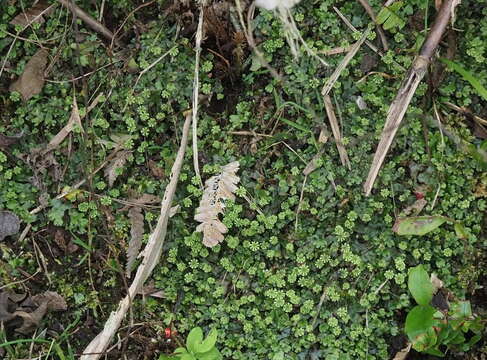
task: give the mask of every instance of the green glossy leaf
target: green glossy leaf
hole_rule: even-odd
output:
[[[197,354],[197,359],[200,360],[219,360],[223,359],[222,355],[220,353],[216,348],[212,348],[211,350],[203,354]]]
[[[424,351],[427,355],[428,354],[440,357],[444,357],[446,355],[442,352],[436,347],[437,348],[434,348],[428,349]]]
[[[416,302],[420,305],[425,305],[429,304],[433,297],[434,289],[427,272],[426,272],[421,264],[409,270],[408,283],[408,288]]]
[[[422,333],[420,333],[411,341],[412,345],[412,348],[420,352],[427,352],[427,351],[432,349],[436,346],[438,346],[437,343],[437,336],[434,329],[432,327]]]
[[[393,231],[400,235],[416,235],[421,236],[426,234],[434,230],[440,226],[449,219],[442,216],[417,216],[415,217],[404,217],[397,219],[393,227]]]
[[[197,360],[197,358],[193,355],[189,353],[185,353],[187,354],[178,355],[180,356],[179,359],[182,360]]]
[[[197,345],[202,342],[203,338],[203,332],[201,328],[200,327],[196,327],[192,329],[188,335],[186,342],[187,349],[192,353],[196,353],[197,351]]]
[[[432,306],[428,305],[417,305],[409,312],[406,318],[405,331],[410,340],[413,344],[418,341],[419,336],[429,335],[429,330],[433,328],[437,321],[433,316],[436,311]]]
[[[464,226],[460,223],[455,223],[454,226],[455,232],[458,238],[461,239],[467,239],[468,235],[468,234]]]
[[[205,353],[211,350],[215,345],[217,340],[218,332],[216,329],[212,329],[209,333],[205,340],[201,342],[201,343],[197,345],[197,353]]]
[[[448,68],[458,73],[462,76],[464,80],[468,81],[472,87],[476,90],[478,94],[486,100],[487,100],[487,89],[479,82],[478,77],[476,77],[457,63],[447,59],[441,58],[440,60],[447,65]]]
[[[175,349],[174,352],[176,354],[184,354],[188,352],[186,348],[183,347],[179,347]]]
[[[479,341],[481,340],[482,336],[480,335],[476,335],[472,337],[466,345],[469,347],[467,348],[469,348],[475,344]]]
[[[405,22],[397,13],[403,5],[403,1],[398,1],[387,7],[383,7],[379,13],[376,18],[376,22],[381,25],[382,25],[385,30],[388,30],[396,27],[401,28],[405,25]]]

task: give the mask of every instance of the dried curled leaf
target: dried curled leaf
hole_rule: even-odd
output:
[[[41,1],[36,4],[30,8],[20,13],[13,19],[10,22],[11,25],[19,25],[25,28],[31,24],[36,23],[41,24],[45,22],[44,15],[48,15],[53,10],[54,6],[45,1]]]
[[[132,152],[124,150],[117,153],[116,157],[109,163],[105,169],[104,175],[108,178],[109,186],[112,187],[115,181],[119,174],[117,169],[119,169],[123,167],[131,153]]]
[[[3,134],[0,133],[0,148],[6,148],[14,144],[20,140],[23,135],[23,132],[13,136],[7,136]]]
[[[44,48],[35,53],[26,65],[22,74],[10,87],[9,91],[16,91],[21,94],[24,101],[28,101],[31,97],[40,93],[44,85],[45,80],[44,77],[44,71],[46,67],[48,58],[48,52]]]
[[[20,229],[20,221],[17,215],[9,211],[0,211],[0,242],[6,237],[18,233]]]
[[[132,268],[139,253],[142,245],[142,241],[144,230],[144,217],[142,213],[142,209],[139,207],[132,207],[129,211],[129,217],[131,224],[130,239],[127,251],[126,276],[130,278]]]
[[[236,184],[241,180],[236,174],[239,168],[239,161],[234,161],[222,167],[222,172],[218,175],[212,177],[205,182],[205,189],[199,206],[196,211],[195,220],[202,223],[196,227],[196,231],[203,232],[203,244],[208,247],[212,247],[223,241],[224,235],[228,230],[226,226],[220,221],[218,217],[223,211],[225,206],[223,201],[229,199],[235,199],[234,193],[237,188]]]

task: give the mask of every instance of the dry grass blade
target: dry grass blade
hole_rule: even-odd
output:
[[[333,86],[338,79],[342,71],[346,68],[361,46],[366,39],[371,30],[367,29],[363,34],[359,40],[352,46],[341,62],[337,67],[324,86],[322,90],[322,96],[328,95],[331,90]]]
[[[400,125],[412,98],[416,90],[423,78],[434,52],[440,41],[442,35],[448,24],[455,2],[454,0],[444,0],[443,4],[419,54],[414,61],[410,69],[407,73],[397,94],[389,109],[384,128],[366,181],[364,185],[364,189],[366,196],[370,195],[373,185],[396,133]]]
[[[131,223],[130,238],[128,247],[127,252],[126,275],[128,278],[130,277],[132,268],[139,253],[140,249],[142,245],[142,241],[144,230],[144,217],[142,213],[142,209],[139,207],[132,207],[129,211],[128,215]]]
[[[58,147],[77,125],[78,125],[83,133],[83,129],[81,121],[99,102],[103,95],[101,92],[93,101],[88,107],[84,116],[80,116],[76,99],[75,95],[73,98],[73,102],[72,111],[69,119],[67,124],[53,137],[46,148],[43,152],[46,153]]]
[[[376,16],[374,11],[370,5],[367,0],[358,0],[359,2],[364,8],[374,23],[376,22]],[[387,51],[389,48],[388,44],[387,39],[381,25],[377,24],[376,25],[376,29],[379,36],[381,40],[384,50]]]
[[[324,96],[324,103],[328,119],[329,119],[333,134],[339,154],[342,165],[347,167],[350,171],[351,167],[350,162],[345,148],[343,144],[339,125],[336,117],[331,99],[328,94]]]
[[[203,36],[204,4],[204,0],[200,5],[200,9],[198,25],[196,35],[195,62],[194,75],[193,88],[192,111],[192,137],[193,159],[194,168],[196,176],[198,179],[200,184],[202,185],[201,174],[200,174],[198,158],[197,130],[199,98],[199,68],[201,49],[201,44]]]
[[[129,289],[128,295],[120,302],[117,310],[111,314],[105,325],[103,330],[95,337],[85,349],[80,359],[83,360],[97,360],[103,355],[126,314],[130,306],[132,300],[141,290],[144,283],[158,262],[162,249],[167,229],[168,220],[170,213],[171,205],[176,189],[181,169],[188,140],[192,115],[188,113],[184,124],[182,137],[179,149],[171,172],[170,181],[166,188],[161,207],[161,212],[156,227],[151,235],[147,244],[142,254],[143,259],[137,270],[135,277]]]
[[[48,51],[40,48],[27,63],[21,76],[13,83],[11,85],[9,89],[11,91],[16,91],[20,93],[24,101],[28,101],[31,97],[40,93],[45,83],[44,72],[47,65],[48,57]]]

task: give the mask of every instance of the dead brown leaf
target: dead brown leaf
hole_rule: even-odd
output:
[[[39,306],[45,303],[48,311],[63,311],[67,310],[67,304],[63,297],[56,292],[52,291],[45,291],[44,293],[36,295],[32,298],[35,303],[39,304]]]
[[[54,235],[54,240],[58,247],[67,254],[71,254],[75,252],[80,248],[70,240],[68,235],[67,232],[62,229],[56,229]]]
[[[153,176],[154,176],[159,179],[163,179],[165,176],[165,174],[164,169],[159,166],[154,160],[150,159],[148,162],[148,166]]]
[[[22,74],[10,87],[9,91],[16,91],[21,94],[24,101],[28,101],[31,97],[40,93],[44,85],[45,80],[44,77],[44,71],[46,67],[48,59],[48,51],[44,49],[40,49],[31,58],[26,65]]]
[[[156,298],[165,298],[166,295],[165,295],[164,291],[156,288],[153,282],[150,283],[142,287],[138,294],[142,295],[143,296],[150,296]]]
[[[117,169],[119,169],[123,167],[131,153],[132,152],[125,150],[118,152],[113,160],[109,163],[105,169],[104,173],[108,180],[110,188],[111,187],[112,187],[115,181],[119,174]]]
[[[405,208],[401,213],[403,216],[407,216],[411,215],[415,216],[419,214],[425,206],[426,206],[427,202],[424,198],[419,198],[411,205]]]
[[[127,253],[126,276],[130,278],[131,270],[140,251],[142,245],[142,241],[144,230],[144,217],[142,213],[142,209],[139,207],[132,207],[129,211],[129,217],[131,224],[130,238]]]
[[[1,292],[0,295],[0,323],[2,322],[6,322],[11,320],[16,317],[15,316],[10,310],[9,312],[9,294],[6,292]]]
[[[44,151],[46,153],[58,147],[77,125],[83,133],[84,131],[82,125],[76,98],[74,96],[71,114],[67,124],[53,137]]]
[[[20,228],[20,221],[17,215],[12,212],[8,211],[0,211],[0,241],[2,241],[5,237],[9,236],[14,235],[19,232]]]
[[[397,353],[396,354],[392,360],[405,360],[407,357],[409,353],[412,346],[411,342],[410,344],[409,342],[408,344],[405,348],[401,350]]]
[[[443,282],[443,281],[438,278],[436,274],[432,273],[430,277],[430,280],[433,286],[435,294],[439,289],[443,288],[444,283]]]
[[[0,133],[0,148],[6,148],[18,142],[21,137],[23,136],[23,132],[13,136],[7,136]]]
[[[23,321],[22,325],[14,330],[17,332],[26,335],[33,331],[39,326],[40,322],[46,313],[47,311],[47,303],[42,303],[35,311],[31,312],[19,311],[15,311],[12,315],[22,317]]]
[[[13,19],[10,22],[11,25],[20,25],[24,28],[34,23],[38,23],[41,24],[45,22],[44,15],[47,15],[52,12],[52,11],[55,6],[43,1],[40,1],[30,8],[19,14]]]

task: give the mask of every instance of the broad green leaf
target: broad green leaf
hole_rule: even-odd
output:
[[[391,29],[395,27],[402,28],[406,23],[397,13],[403,5],[403,1],[399,1],[394,3],[388,7],[383,7],[377,16],[376,21],[378,24],[382,25],[385,30]]]
[[[412,348],[420,352],[428,352],[426,351],[433,349],[436,345],[437,347],[437,336],[435,331],[433,327],[432,327],[422,333],[419,333],[411,342],[412,344]]]
[[[393,231],[400,235],[416,235],[421,236],[426,234],[434,230],[440,226],[449,219],[442,216],[418,216],[416,217],[405,217],[397,219],[393,227]]]
[[[424,351],[427,355],[428,354],[440,357],[444,357],[446,355],[442,352],[436,347],[437,348],[426,349],[428,350]]]
[[[464,226],[460,223],[456,222],[454,225],[455,232],[458,238],[461,239],[467,239],[468,235],[468,234]]]
[[[480,336],[482,335],[476,335],[472,337],[467,344],[466,344],[468,348],[465,350],[469,350],[468,349],[479,341],[480,341],[482,337]]]
[[[487,89],[479,82],[478,78],[465,69],[459,64],[444,58],[439,59],[448,66],[448,68],[455,71],[461,75],[463,79],[469,82],[471,86],[475,89],[480,96],[487,100]]]
[[[428,339],[430,337],[429,330],[433,330],[433,326],[437,323],[433,316],[436,310],[432,306],[428,305],[417,305],[409,312],[406,318],[405,327],[405,331],[413,345],[417,342],[425,343],[425,335]],[[435,337],[436,340],[436,334]]]
[[[434,288],[426,271],[422,266],[423,265],[419,265],[409,270],[408,283],[408,287],[413,297],[419,305],[428,305],[433,298]]]
[[[222,355],[220,353],[216,348],[212,348],[210,351],[203,354],[197,354],[197,359],[200,360],[219,360],[223,359]]]
[[[203,341],[199,344],[197,344],[197,353],[205,353],[211,350],[215,345],[217,340],[218,332],[216,329],[212,329],[209,333],[205,340]]]
[[[183,354],[187,353],[187,349],[183,347],[179,347],[175,349],[174,352],[176,354]]]
[[[182,360],[197,360],[197,358],[193,355],[189,353],[184,354],[180,355],[179,359]]]
[[[186,345],[188,349],[191,353],[196,353],[197,351],[197,345],[202,342],[203,338],[203,332],[201,328],[200,327],[196,327],[192,329],[188,335],[186,342]]]
[[[472,316],[472,313],[470,301],[457,301],[459,302],[452,303],[450,308],[450,312],[453,318],[462,319],[468,318]]]

